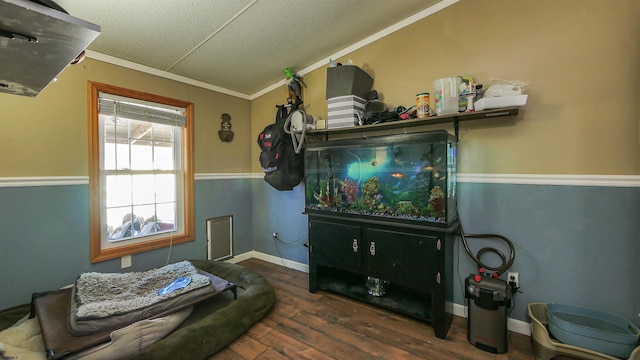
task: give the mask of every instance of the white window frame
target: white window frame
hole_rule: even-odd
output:
[[[188,102],[100,83],[89,81],[88,89],[89,129],[89,177],[90,199],[90,258],[92,263],[170,246],[195,240],[194,199],[193,185],[194,181],[193,162],[193,104]],[[105,97],[128,98],[142,104],[152,103],[185,109],[185,125],[182,129],[182,135],[180,140],[181,160],[181,181],[176,181],[176,230],[120,241],[107,241],[105,208],[106,178],[106,172],[102,163],[104,143],[101,133],[101,129],[99,117],[99,101],[101,92]]]

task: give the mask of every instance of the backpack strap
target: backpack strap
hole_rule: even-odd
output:
[[[277,122],[286,120],[289,114],[288,115],[288,110],[286,105],[276,105],[277,110],[276,115],[276,119],[275,121]]]

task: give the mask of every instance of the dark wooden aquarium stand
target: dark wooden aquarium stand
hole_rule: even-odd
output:
[[[309,219],[309,291],[325,290],[337,293],[431,323],[438,338],[446,339],[452,319],[453,293],[453,244],[459,223],[455,221],[446,227],[398,223],[391,221],[347,218],[339,216],[307,213]],[[389,285],[384,296],[371,296],[365,283],[368,276],[374,277],[388,281]]]

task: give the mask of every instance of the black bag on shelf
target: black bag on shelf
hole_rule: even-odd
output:
[[[376,91],[372,90],[369,94],[368,98],[369,98],[365,106],[365,115],[362,121],[361,125],[369,125],[382,123],[390,121],[394,121],[399,120],[399,114],[395,111],[389,111],[387,105],[383,102],[378,99],[378,95]]]

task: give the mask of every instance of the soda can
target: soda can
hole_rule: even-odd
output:
[[[417,118],[423,119],[429,117],[430,115],[430,105],[429,107],[430,99],[430,95],[427,91],[422,93],[418,93],[416,96],[417,104]]]

